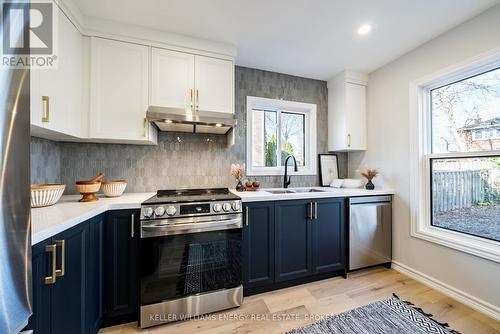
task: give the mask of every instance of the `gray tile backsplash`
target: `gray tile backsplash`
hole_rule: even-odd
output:
[[[317,149],[318,153],[327,153],[327,89],[326,82],[236,66],[235,79],[235,109],[238,125],[235,129],[235,145],[227,146],[226,136],[159,132],[158,146],[75,143],[59,143],[32,137],[31,144],[31,151],[32,166],[31,175],[33,183],[58,182],[67,183],[66,193],[76,193],[74,181],[89,178],[102,171],[106,174],[106,179],[125,179],[129,182],[126,192],[141,192],[162,189],[204,187],[235,187],[235,180],[229,175],[230,163],[245,163],[246,113],[246,96],[273,98],[317,104],[318,122]],[[313,186],[319,183],[318,176],[292,176],[292,186]],[[264,187],[281,187],[282,176],[258,177]],[[339,153],[340,176],[347,177],[347,154]]]
[[[31,183],[61,183],[61,143],[54,142],[49,140],[31,137]]]

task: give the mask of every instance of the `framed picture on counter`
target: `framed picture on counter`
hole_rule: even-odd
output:
[[[336,154],[319,154],[319,163],[320,185],[323,186],[329,186],[332,182],[334,180],[339,178],[338,162]]]

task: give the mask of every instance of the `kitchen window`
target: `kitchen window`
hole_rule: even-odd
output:
[[[246,163],[248,175],[280,175],[284,173],[284,164],[287,156],[292,155],[296,158],[299,175],[316,175],[316,105],[312,104],[254,97],[247,97],[247,159]]]
[[[412,83],[411,87],[412,97],[413,119],[412,124],[419,124],[411,133],[412,158],[411,189],[412,235],[473,254],[500,262],[500,139],[496,135],[496,130],[500,123],[500,54],[494,54],[451,69]]]

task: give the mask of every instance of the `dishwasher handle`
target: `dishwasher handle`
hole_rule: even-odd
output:
[[[374,203],[391,203],[392,201],[392,196],[390,195],[386,195],[382,196],[373,196],[355,197],[351,197],[349,200],[349,205],[356,205]]]

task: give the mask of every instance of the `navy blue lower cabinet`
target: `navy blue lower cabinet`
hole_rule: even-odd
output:
[[[99,329],[100,321],[99,307],[102,303],[102,292],[99,288],[102,275],[102,266],[99,257],[102,250],[102,224],[103,216],[98,216],[54,236],[33,246],[32,251],[33,314],[26,329],[33,329],[36,334],[96,333]],[[55,255],[55,268],[53,265]]]
[[[138,316],[139,274],[138,260],[140,233],[139,235],[140,214],[140,210],[116,210],[106,212],[106,217],[104,233],[104,313],[103,327],[137,320]]]
[[[85,315],[86,291],[85,287],[86,281],[86,255],[88,247],[89,227],[87,223],[82,223],[53,237],[52,242],[57,246],[57,260],[59,273],[55,283],[52,287],[51,317],[52,329],[52,333],[85,333]]]
[[[345,270],[346,266],[346,242],[345,202],[345,198],[330,198],[328,199],[320,199],[314,200],[314,207],[313,218],[311,221],[312,230],[313,260],[313,273],[322,273],[337,270]]]
[[[275,204],[275,272],[275,281],[280,282],[305,277],[311,275],[313,269],[312,258],[312,229],[310,216],[311,210],[311,200],[296,200],[290,201],[286,201],[276,201]]]
[[[45,277],[51,276],[52,255],[46,251],[46,246],[51,246],[51,238],[38,243],[32,247],[32,297],[33,315],[30,317],[28,325],[25,329],[32,329],[36,333],[44,334],[47,333],[51,333],[51,285],[45,283]]]
[[[275,231],[274,202],[257,202],[255,203],[244,203],[243,209],[244,217],[244,222],[242,234],[243,236],[243,284],[245,290],[258,287],[269,285],[274,283],[274,261]]]
[[[87,328],[86,332],[90,334],[98,332],[100,328],[103,317],[103,246],[104,235],[103,231],[104,225],[104,215],[100,215],[89,220],[89,249],[87,257],[86,288],[86,316]]]

